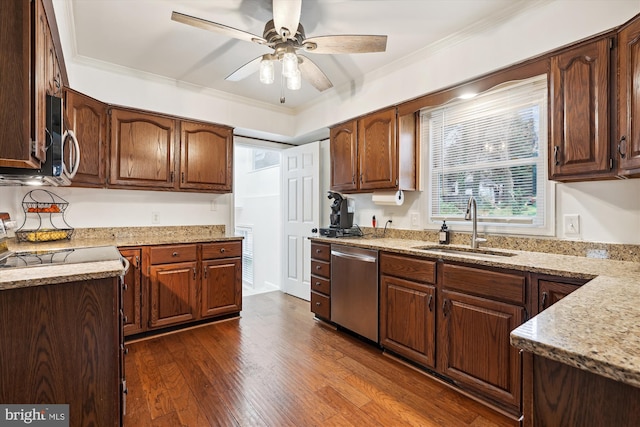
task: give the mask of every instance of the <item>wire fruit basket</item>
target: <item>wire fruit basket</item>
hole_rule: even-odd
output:
[[[22,207],[25,214],[24,221],[21,227],[15,233],[18,242],[42,242],[71,239],[74,230],[66,221],[64,214],[69,204],[66,200],[51,191],[40,189],[27,192],[22,201]],[[26,228],[27,223],[31,224],[33,228]]]

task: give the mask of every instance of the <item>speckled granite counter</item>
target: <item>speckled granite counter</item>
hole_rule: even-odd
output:
[[[495,267],[577,278],[592,279],[582,287],[511,332],[511,343],[521,349],[640,388],[640,263],[531,252],[512,250],[505,251],[516,255],[507,257],[484,257],[467,254],[462,255],[421,250],[415,247],[436,244],[418,240],[379,238],[312,238],[312,240],[325,243],[344,244],[374,249]]]
[[[12,239],[8,243],[9,250],[16,252],[45,251],[103,246],[122,247],[168,244],[210,242],[233,240],[242,240],[242,237],[225,235],[225,226],[214,225],[210,226],[136,227],[101,228],[89,229],[76,229],[71,240],[36,243],[23,242],[19,243]],[[10,269],[0,269],[0,290],[47,284],[55,284],[75,281],[96,279],[119,276],[125,272],[121,261],[102,261],[77,264],[62,264]]]

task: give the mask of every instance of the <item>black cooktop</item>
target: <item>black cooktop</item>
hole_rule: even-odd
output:
[[[72,264],[103,261],[120,260],[121,256],[118,250],[113,246],[103,246],[98,247],[67,249],[21,252],[16,252],[4,259],[0,261],[0,269],[7,268],[20,268],[27,267],[48,266],[58,264]]]

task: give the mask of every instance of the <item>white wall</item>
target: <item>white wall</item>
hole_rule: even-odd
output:
[[[252,171],[252,147],[236,145],[234,152],[234,160],[235,214],[235,226],[248,226],[253,229],[254,259],[254,289],[258,290],[266,288],[279,288],[281,281],[281,236],[282,232],[281,221],[281,210],[280,183],[281,175],[280,166]]]
[[[228,194],[179,193],[159,191],[118,190],[74,188],[66,187],[50,187],[46,188],[69,202],[65,217],[70,226],[77,228],[137,226],[202,225],[225,225],[229,231],[232,208],[232,196]],[[24,195],[38,187],[0,187],[0,211],[8,211],[13,219],[17,219],[19,226],[25,217],[21,205]],[[158,224],[152,223],[152,212],[157,212],[159,217]],[[37,197],[43,196],[37,193]]]

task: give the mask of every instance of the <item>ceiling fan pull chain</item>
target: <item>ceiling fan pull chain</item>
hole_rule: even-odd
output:
[[[281,72],[281,90],[280,99],[280,103],[283,104],[285,103],[285,97],[284,93],[285,79],[284,75]]]

